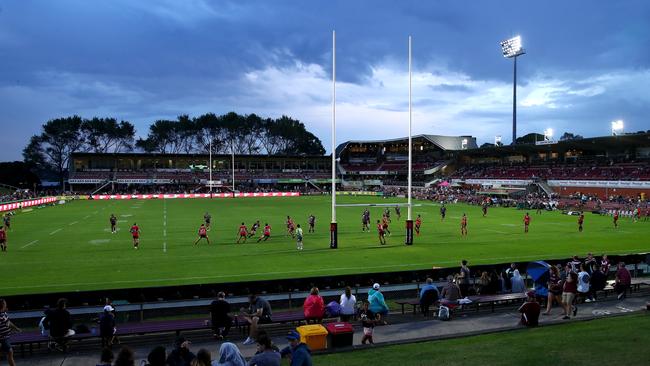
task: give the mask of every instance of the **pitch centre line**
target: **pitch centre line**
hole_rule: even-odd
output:
[[[68,225],[70,226],[74,225],[78,223],[78,221],[73,221],[75,222],[72,222]]]
[[[63,229],[60,228],[53,231],[54,232],[49,233],[49,235],[53,235],[57,233]]]
[[[21,247],[21,249],[25,248],[34,244],[38,242],[38,240],[35,240]]]

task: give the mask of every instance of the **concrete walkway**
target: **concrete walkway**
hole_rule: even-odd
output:
[[[421,315],[415,316],[411,315],[399,316],[404,322],[377,327],[374,336],[376,345],[402,343],[465,336],[516,329],[520,314],[512,310],[506,311],[471,313],[459,316],[450,321],[424,320]],[[552,324],[565,323],[577,320],[583,320],[620,315],[626,313],[645,311],[646,304],[650,299],[650,295],[628,298],[621,301],[612,300],[583,304],[579,306],[577,317],[567,320],[562,320],[560,307],[553,308],[551,316],[540,316],[541,326]],[[52,366],[94,366],[99,360],[100,350],[92,351],[76,351],[73,343],[70,352],[67,356],[58,353],[44,354],[38,354],[21,358],[16,354],[17,365]],[[192,344],[191,350],[195,352],[204,347],[212,352],[213,359],[218,357],[219,342],[198,340]],[[148,353],[157,343],[150,344],[128,344],[136,352],[136,365],[140,365],[140,360],[145,359]],[[251,357],[256,351],[256,345],[243,346],[238,338],[237,343],[245,357]],[[360,327],[355,327],[354,342],[355,348],[369,347],[360,345],[362,334]],[[274,342],[281,348],[287,345],[287,341],[280,337],[275,337]],[[172,345],[163,343],[170,351]],[[115,346],[115,352],[119,352],[119,346]],[[191,340],[193,336],[187,336]]]

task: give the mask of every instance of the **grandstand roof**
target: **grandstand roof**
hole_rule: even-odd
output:
[[[467,145],[466,149],[474,149],[478,148],[475,137],[469,136],[448,136],[424,134],[412,136],[412,139],[425,139],[427,140],[441,149],[450,151],[463,150],[461,147],[463,139],[467,139]],[[344,142],[337,146],[336,151],[338,157],[348,144],[384,144],[396,142],[406,142],[409,138],[408,137],[380,140],[352,140]]]

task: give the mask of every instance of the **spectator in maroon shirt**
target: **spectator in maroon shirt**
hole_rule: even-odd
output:
[[[574,303],[577,291],[577,274],[571,271],[567,276],[563,286],[562,301],[562,305],[564,310],[564,314],[563,319],[570,319],[569,315],[573,309],[573,315],[575,316],[577,312],[577,308],[574,307]]]
[[[630,287],[631,281],[631,277],[630,273],[625,266],[625,262],[619,262],[618,264],[617,271],[615,277],[615,289],[618,295],[618,299],[620,300],[626,297],[626,290]]]
[[[527,300],[518,310],[521,314],[520,324],[529,327],[533,327],[538,325],[539,316],[541,311],[541,306],[536,300],[536,296],[535,291],[529,291],[527,294]]]

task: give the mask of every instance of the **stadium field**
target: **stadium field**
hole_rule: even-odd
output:
[[[414,216],[421,213],[423,220],[422,232],[413,246],[404,246],[404,224],[407,209],[402,207],[402,218],[398,221],[391,207],[391,235],[386,246],[379,246],[374,223],[370,233],[361,231],[361,207],[342,207],[338,209],[339,250],[329,250],[330,197],[314,197],[272,198],[73,201],[66,204],[18,213],[12,220],[12,230],[8,234],[9,252],[0,253],[0,267],[5,279],[0,285],[0,295],[8,295],[191,284],[201,284],[361,273],[384,272],[457,266],[460,259],[469,259],[470,265],[568,257],[574,254],[584,256],[587,252],[615,254],[650,252],[650,222],[633,223],[628,219],[621,219],[618,230],[614,228],[609,217],[586,214],[584,232],[577,233],[577,217],[548,212],[538,215],[531,211],[532,221],[528,235],[523,233],[523,212],[510,208],[491,208],[484,219],[479,206],[448,205],[447,218],[441,223],[438,204],[415,201]],[[250,226],[256,218],[272,225],[272,238],[266,243],[257,243],[251,239],[245,244],[235,244],[241,221]],[[288,214],[305,229],[304,251],[298,252],[294,240],[287,236],[285,221]],[[212,217],[211,244],[193,245],[206,210]],[[339,197],[339,203],[382,203],[405,202],[405,199],[385,199],[377,197]],[[129,228],[135,221],[141,229],[140,250],[133,249]],[[468,238],[460,238],[459,222],[463,212],[468,213]],[[316,234],[307,233],[307,217],[312,212],[316,217]],[[112,212],[118,217],[118,234],[110,234],[109,217]],[[380,218],[383,207],[371,207],[371,222]]]

